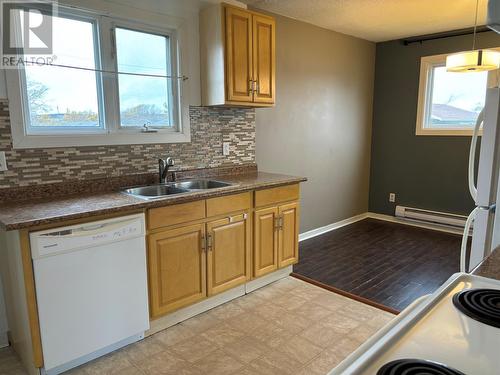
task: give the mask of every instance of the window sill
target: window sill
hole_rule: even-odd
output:
[[[182,143],[191,141],[190,133],[187,131],[183,133],[178,132],[174,133],[170,132],[144,133],[139,132],[135,133],[83,134],[69,136],[67,135],[17,135],[13,134],[13,149],[20,149],[45,148],[70,147],[95,146],[129,145],[140,144]]]
[[[474,134],[472,129],[427,129],[417,128],[416,133],[417,136],[465,136],[470,137]],[[483,132],[481,128],[478,135],[482,135]]]

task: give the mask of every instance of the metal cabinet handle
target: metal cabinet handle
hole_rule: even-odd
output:
[[[255,87],[254,91],[258,93],[260,90],[260,86],[258,81],[254,81],[255,83]]]
[[[249,80],[249,84],[248,91],[249,94],[252,94],[254,90],[254,82],[253,80]]]
[[[283,228],[283,217],[284,216],[280,215],[275,218],[275,229],[278,230],[282,230]]]
[[[240,215],[235,215],[237,216],[228,216],[227,219],[229,223],[232,223],[236,221],[236,218],[239,218]],[[243,221],[248,219],[248,214],[246,213],[241,214],[242,218],[237,220],[238,222]]]
[[[206,250],[206,239],[204,235],[202,235],[201,240],[201,248],[202,252],[205,252]]]
[[[213,238],[211,234],[208,234],[207,241],[207,245],[208,251],[212,251],[213,243]]]

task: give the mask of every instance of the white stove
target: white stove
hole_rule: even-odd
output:
[[[417,300],[331,371],[330,375],[350,374],[357,375],[439,374],[490,375],[500,375],[500,281],[462,273],[456,273],[434,293]]]

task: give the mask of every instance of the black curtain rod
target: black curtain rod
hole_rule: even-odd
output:
[[[406,46],[415,43],[422,43],[426,41],[436,40],[441,39],[452,37],[468,35],[472,35],[475,28],[467,28],[445,32],[430,34],[421,36],[402,39],[401,42]],[[488,27],[484,26],[478,26],[476,33],[481,33],[491,31]]]

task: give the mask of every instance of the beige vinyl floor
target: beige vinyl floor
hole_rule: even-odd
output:
[[[393,315],[291,277],[288,277],[202,314],[113,353],[68,372],[68,374],[113,374],[128,375],[141,374],[212,375],[237,374],[276,375],[287,374],[324,375],[392,318]],[[18,375],[24,373],[20,364],[10,348],[0,349],[0,374]]]

